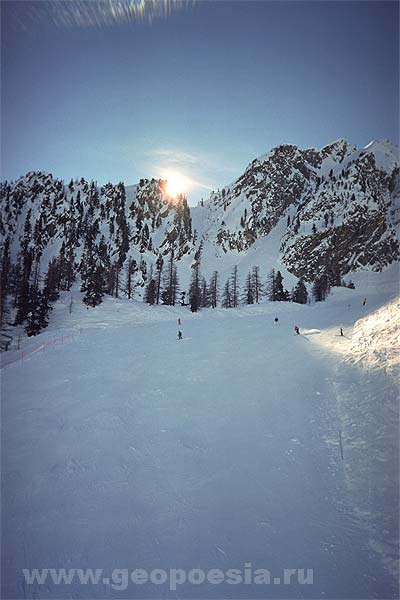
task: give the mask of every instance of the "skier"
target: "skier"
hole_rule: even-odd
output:
[[[179,327],[181,324],[181,320],[182,319],[178,318],[178,323]]]
[[[343,336],[344,335],[343,330],[342,326],[341,328],[340,326],[340,335]]]
[[[294,328],[296,334],[298,335],[300,334],[299,327],[296,325]]]
[[[182,340],[182,333],[179,329],[178,334],[178,340]]]
[[[365,297],[362,304],[363,304],[364,307],[366,304],[366,298]]]
[[[275,317],[274,322],[277,323],[278,323],[279,320],[278,317]]]

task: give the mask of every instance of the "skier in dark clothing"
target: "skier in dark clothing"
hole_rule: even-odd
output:
[[[182,333],[179,329],[178,334],[178,340],[182,340]]]
[[[278,323],[279,320],[278,317],[275,317],[274,322],[277,323]]]
[[[340,329],[340,335],[343,336],[344,335],[342,326]]]
[[[300,334],[299,327],[296,325],[294,328],[296,334],[298,335]]]
[[[182,319],[178,318],[178,323],[179,327],[181,324],[181,320]]]
[[[366,298],[365,297],[362,304],[363,304],[364,307],[366,304]]]

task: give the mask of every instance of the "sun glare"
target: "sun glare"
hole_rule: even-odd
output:
[[[180,194],[185,193],[185,181],[184,177],[179,174],[175,172],[170,172],[165,175],[165,179],[167,180],[166,189],[167,194],[172,197],[176,197]]]

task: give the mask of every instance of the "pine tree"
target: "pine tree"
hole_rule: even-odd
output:
[[[37,254],[35,258],[34,267],[32,275],[32,282],[31,284],[33,289],[36,290],[39,288],[40,270],[40,254]]]
[[[48,302],[55,302],[59,297],[59,292],[60,270],[58,260],[54,258],[49,263],[47,272],[45,276],[43,293],[45,298]]]
[[[119,269],[118,262],[115,262],[109,269],[107,276],[108,285],[107,286],[107,293],[118,298],[119,286]]]
[[[0,264],[1,269],[0,276],[0,328],[2,327],[6,316],[9,312],[7,304],[7,296],[10,291],[10,280],[12,268],[11,264],[10,255],[10,241],[9,237],[7,237],[2,248]]]
[[[18,301],[18,295],[20,287],[22,270],[21,265],[21,259],[19,256],[17,262],[13,270],[11,281],[11,292],[13,296],[13,307],[16,308]]]
[[[99,258],[95,258],[94,254],[90,253],[86,258],[82,282],[81,290],[86,292],[83,298],[83,302],[89,306],[95,307],[101,303],[105,292],[109,285],[109,281],[107,281],[107,271]]]
[[[156,292],[156,304],[159,304],[160,299],[161,287],[161,280],[163,268],[163,258],[161,254],[158,255],[156,262],[157,275]]]
[[[232,305],[234,308],[238,307],[239,303],[239,296],[240,290],[239,286],[238,271],[237,265],[235,265],[234,269],[231,276],[231,287],[232,301]]]
[[[147,279],[147,264],[144,258],[142,257],[141,256],[140,265],[140,273],[141,271],[143,281],[146,281]]]
[[[201,241],[200,244],[194,255],[194,261],[192,267],[192,276],[190,285],[189,290],[189,302],[192,312],[197,312],[201,307],[202,294],[201,285],[202,277],[200,271],[200,267],[203,244]]]
[[[87,292],[83,298],[83,302],[89,306],[94,307],[100,304],[102,300],[104,294],[105,282],[105,277],[103,268],[99,265],[93,264],[90,269],[85,291]]]
[[[202,277],[201,288],[201,306],[204,308],[208,308],[210,305],[210,296],[209,291],[205,277]]]
[[[295,287],[293,288],[292,293],[292,301],[301,304],[306,304],[308,299],[308,294],[306,286],[303,278],[300,278]]]
[[[244,303],[249,304],[254,304],[253,282],[252,272],[249,272],[246,278],[245,287],[245,288],[242,299]]]
[[[196,312],[200,309],[201,305],[201,284],[200,267],[200,263],[196,262],[193,269],[192,277],[190,286],[189,291],[189,297],[190,307],[192,312]]]
[[[289,295],[287,291],[284,289],[283,284],[283,278],[279,270],[278,270],[276,274],[275,284],[276,290],[276,300],[279,301],[285,301],[289,299]]]
[[[126,271],[126,294],[127,294],[129,300],[133,297],[133,277],[135,273],[137,270],[137,265],[136,261],[132,258],[130,258],[127,264]]]
[[[161,297],[163,304],[174,306],[176,302],[179,288],[179,284],[176,266],[174,264],[174,252],[172,248],[171,252],[167,270],[165,274],[164,281],[164,288]]]
[[[219,288],[218,284],[219,280],[218,272],[214,271],[210,281],[209,288],[210,300],[210,304],[212,308],[216,308],[218,304],[219,298]]]
[[[27,315],[27,323],[25,329],[26,332],[29,337],[37,335],[42,329],[48,327],[48,314],[50,309],[48,301],[42,291],[36,290],[30,298],[29,309],[30,309]]]
[[[258,266],[254,266],[252,271],[253,291],[254,299],[255,303],[259,303],[259,302],[261,298],[262,291],[262,287],[260,275],[260,271]]]
[[[157,290],[156,281],[152,278],[150,278],[150,279],[145,290],[144,301],[147,303],[151,305],[155,304],[156,300]]]
[[[33,258],[32,251],[26,251],[21,257],[22,265],[19,276],[18,283],[18,288],[16,291],[16,299],[15,303],[17,310],[15,321],[15,325],[21,324],[25,321],[30,310],[30,306],[32,293],[30,283]]]
[[[267,296],[270,301],[285,301],[289,299],[289,293],[284,289],[283,284],[283,278],[280,271],[275,272],[273,268],[268,276],[267,285]]]
[[[231,287],[231,283],[230,279],[228,279],[225,284],[223,291],[221,305],[224,308],[230,308],[233,306],[232,299]]]
[[[66,250],[64,243],[61,248],[60,253],[58,260],[59,276],[59,281],[58,285],[59,289],[69,291],[75,279],[75,265],[74,252],[73,248]]]

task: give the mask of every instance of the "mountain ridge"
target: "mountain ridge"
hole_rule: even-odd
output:
[[[0,232],[4,241],[1,256],[2,271],[8,270],[14,278],[22,272],[27,279],[26,286],[40,288],[50,264],[55,261],[64,274],[58,286],[69,286],[75,278],[86,292],[100,272],[100,288],[106,293],[131,295],[133,289],[140,297],[158,269],[170,263],[170,279],[175,268],[182,290],[187,290],[194,269],[200,265],[203,274],[209,279],[217,269],[223,279],[229,276],[234,265],[238,265],[238,273],[242,277],[254,266],[278,269],[294,284],[297,277],[312,282],[326,273],[332,283],[340,285],[343,277],[359,270],[382,270],[399,259],[400,188],[399,149],[388,141],[373,141],[360,150],[342,138],[317,150],[313,148],[303,150],[292,144],[282,144],[253,160],[234,182],[213,193],[196,207],[190,207],[184,194],[174,199],[168,195],[165,181],[158,179],[142,179],[134,186],[108,183],[100,187],[84,178],[66,183],[49,173],[31,171],[16,181],[1,183]]]
[[[394,181],[384,181],[379,189],[372,190],[381,199],[380,216],[392,209],[398,194],[399,171],[398,148],[387,142],[372,142],[365,148],[358,150],[343,140],[339,140],[317,151],[313,149],[299,150],[295,145],[281,145],[251,162],[243,174],[232,184],[213,194],[204,205],[210,214],[208,221],[215,221],[202,234],[208,239],[213,237],[223,252],[234,250],[247,251],[257,238],[267,235],[286,211],[291,219],[296,215],[297,230],[292,227],[285,239],[284,249],[289,246],[287,237],[296,238],[300,228],[299,220],[310,221],[310,215],[303,210],[298,219],[295,210],[300,213],[299,206],[310,203],[314,196],[325,198],[325,207],[340,216],[340,206],[331,200],[343,185],[346,189],[346,194],[342,193],[339,204],[353,201],[362,196],[365,201],[377,181],[388,176]],[[378,253],[387,253],[388,262],[398,257],[398,241],[395,235],[395,227],[388,226],[392,245]],[[304,264],[298,271],[312,278],[316,273],[315,266],[305,274]],[[363,156],[375,157],[370,162],[363,160]],[[320,184],[328,190],[321,196]],[[342,178],[340,172],[345,168],[348,172]],[[321,221],[321,214],[315,214],[315,220]],[[290,259],[285,259],[290,271]],[[349,181],[344,181],[349,175],[353,178]],[[367,179],[368,169],[372,172]],[[358,166],[360,173],[354,173]],[[314,163],[310,168],[310,160]]]

